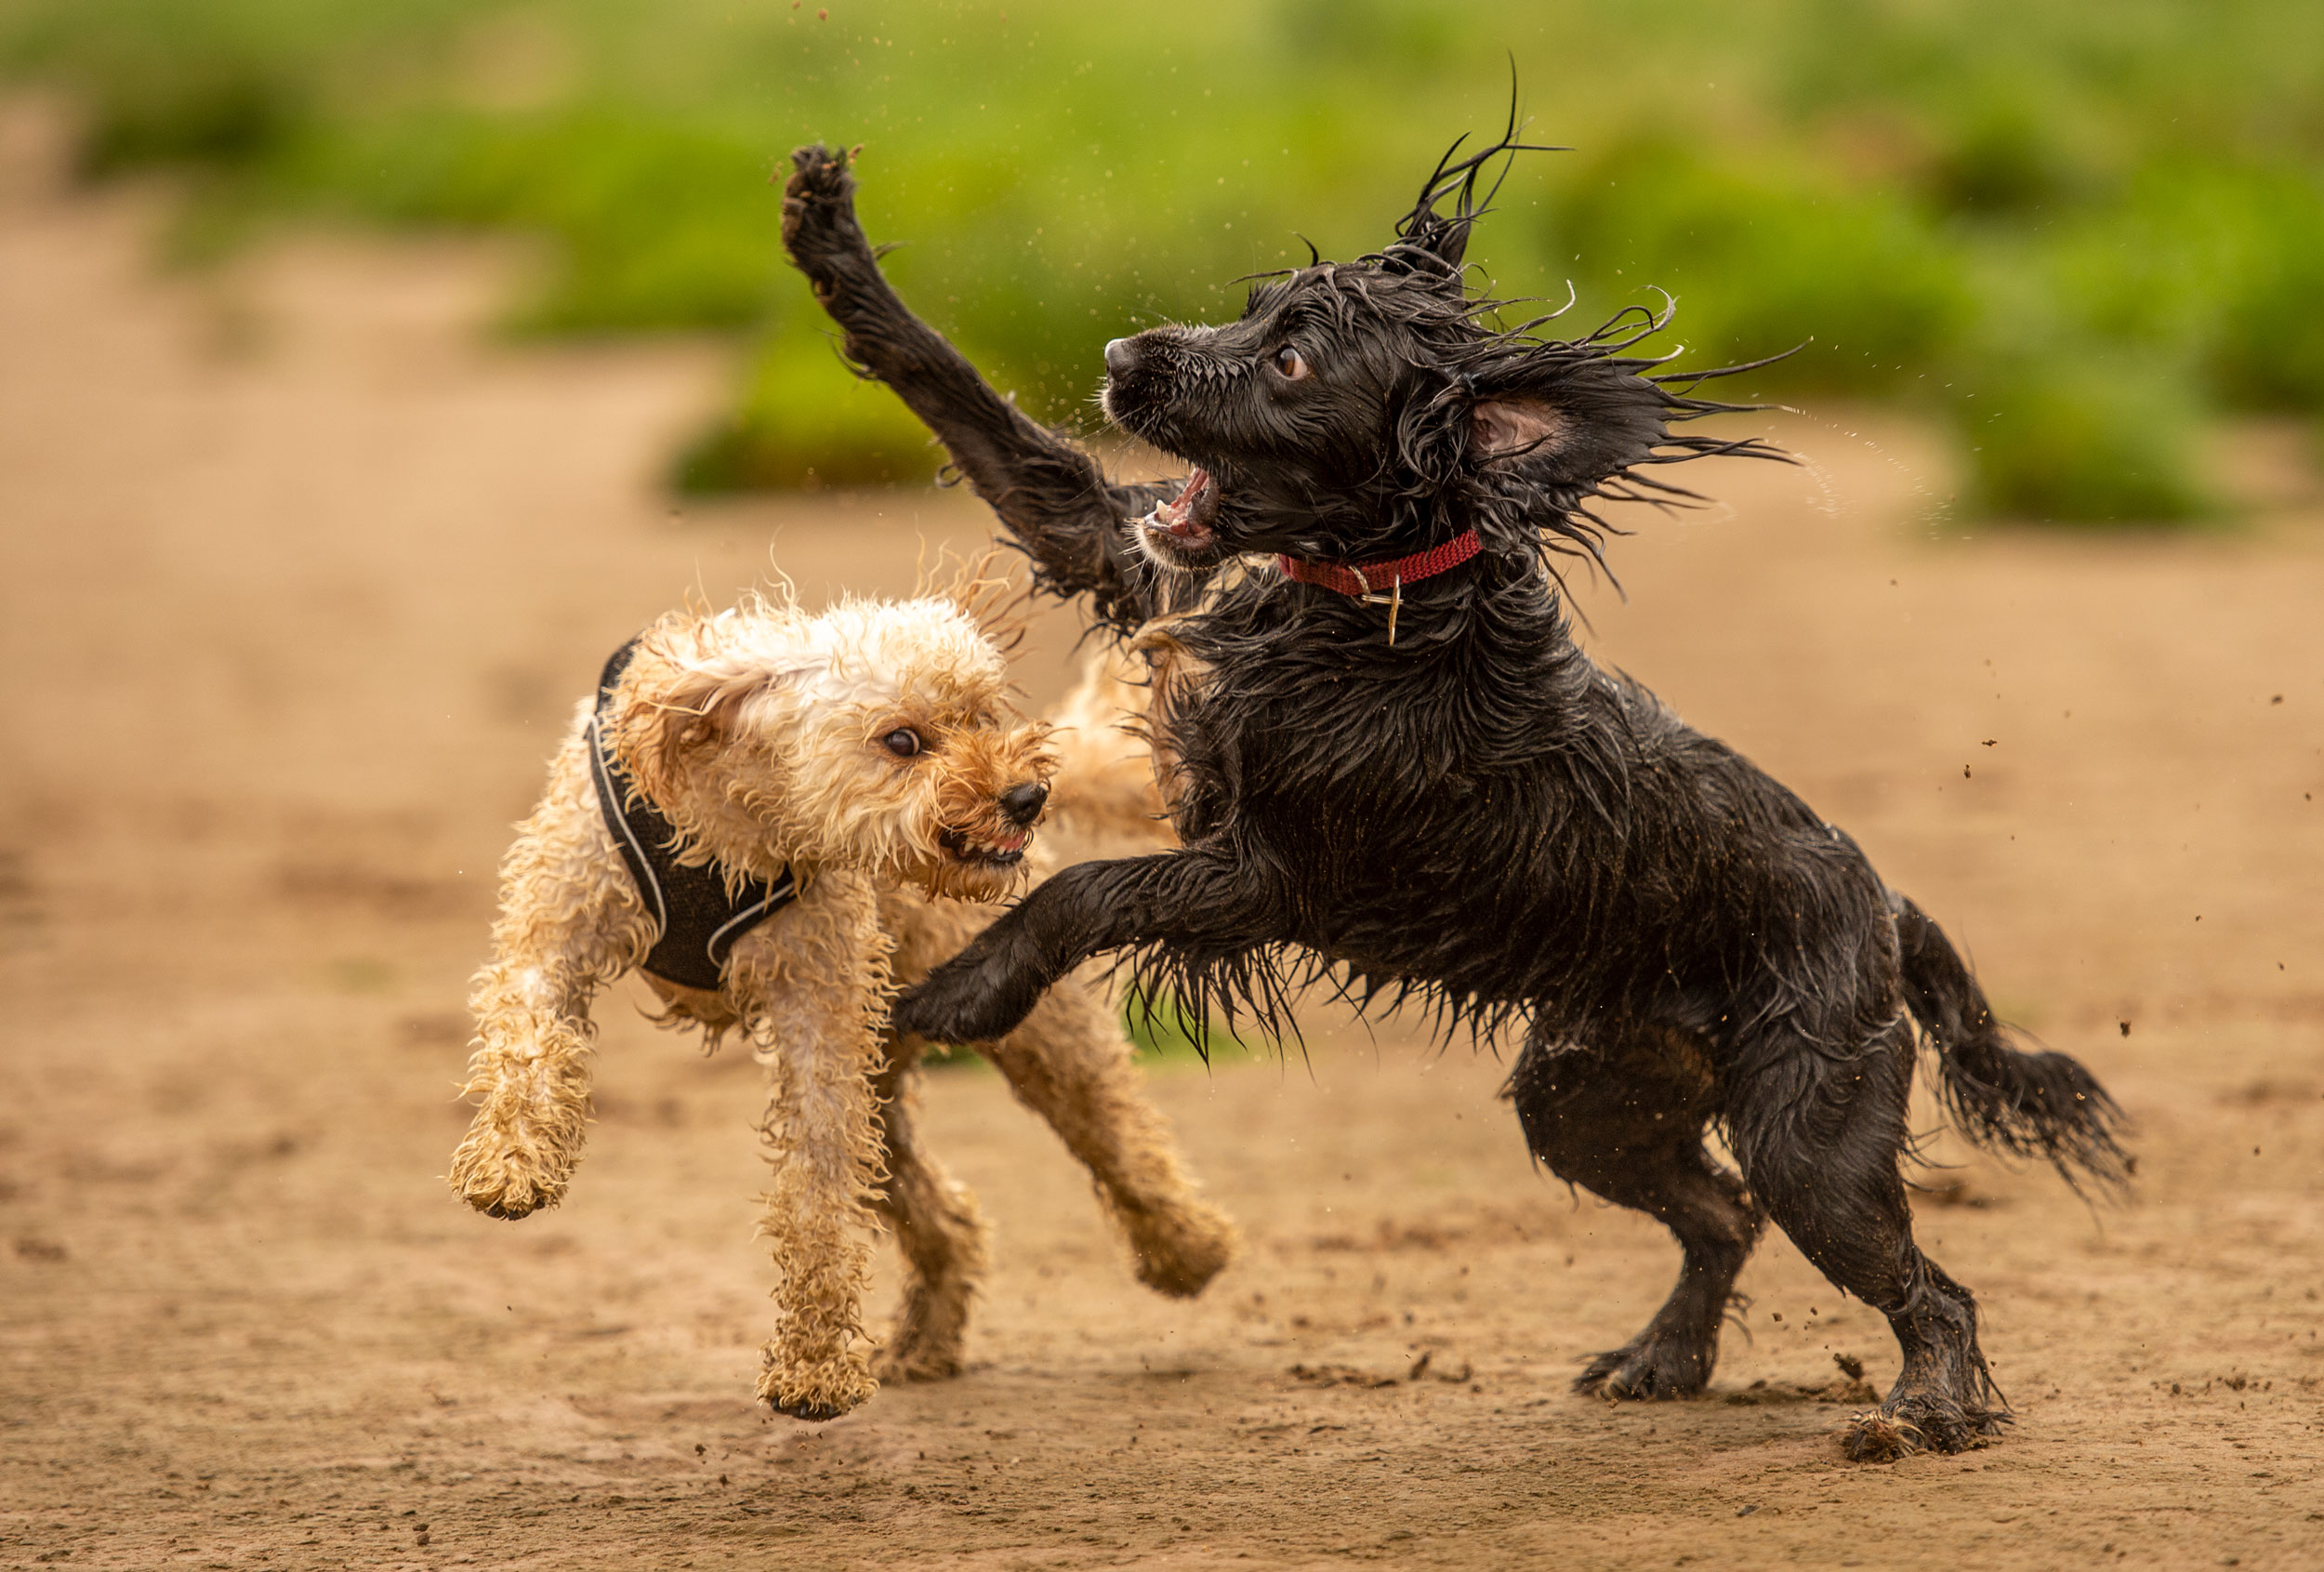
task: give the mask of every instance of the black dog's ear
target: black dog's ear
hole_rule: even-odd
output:
[[[1522,483],[1594,485],[1648,458],[1668,437],[1667,418],[1674,410],[1664,390],[1634,371],[1636,365],[1573,345],[1551,342],[1528,346],[1481,378],[1486,383],[1468,396],[1468,462],[1474,469]]]
[[[1482,399],[1471,408],[1471,455],[1483,463],[1505,462],[1531,456],[1553,457],[1561,441],[1572,429],[1568,417],[1549,403],[1538,399],[1514,397]]]

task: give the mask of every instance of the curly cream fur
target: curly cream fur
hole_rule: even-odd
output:
[[[1045,844],[1061,864],[1132,855],[1161,850],[1176,843],[1156,779],[1155,761],[1144,738],[1153,687],[1142,663],[1133,667],[1129,654],[1107,642],[1087,657],[1081,678],[1054,713],[1051,746],[1060,757],[1059,778],[1046,826]]]
[[[992,916],[949,897],[997,899],[1029,871],[1166,838],[1143,751],[1117,724],[1138,697],[1118,666],[1096,661],[1051,734],[1008,708],[1002,658],[957,601],[933,597],[898,603],[851,601],[817,615],[763,599],[719,614],[674,614],[649,629],[607,706],[608,746],[676,828],[680,857],[765,878],[790,867],[802,895],[737,944],[715,993],[648,976],[672,1024],[743,1034],[770,1077],[762,1136],[773,1174],[759,1222],[778,1272],[775,1332],[766,1347],[759,1394],[782,1411],[817,1420],[849,1411],[887,1379],[947,1377],[959,1369],[970,1305],[987,1265],[989,1232],[971,1195],[916,1143],[909,1109],[920,1045],[887,1032],[886,1003]],[[471,1002],[478,1028],[466,1092],[478,1103],[470,1131],[453,1156],[449,1182],[478,1210],[515,1219],[562,1199],[581,1153],[588,1115],[593,994],[642,961],[656,933],[603,822],[588,771],[588,699],[552,765],[548,791],[504,861],[493,958],[476,975]],[[1055,992],[1016,1034],[986,1050],[1024,1103],[1045,1116],[1092,1174],[1103,1205],[1127,1238],[1142,1281],[1174,1295],[1197,1293],[1235,1251],[1233,1224],[1195,1194],[1164,1123],[1141,1094],[1107,984],[1094,975]],[[894,1229],[905,1263],[898,1323],[874,1365],[861,1335],[875,1219]],[[1022,865],[994,862],[1025,835],[997,806],[1010,786],[1059,773],[1048,830]],[[905,726],[926,740],[921,756],[900,760],[881,740]]]
[[[776,1335],[764,1349],[758,1394],[780,1410],[804,1418],[828,1418],[851,1409],[878,1389],[860,1340],[862,1299],[871,1277],[870,1204],[885,1169],[876,1135],[873,1082],[883,1062],[881,1032],[891,984],[888,940],[878,922],[877,895],[869,880],[850,869],[826,873],[793,907],[739,942],[726,971],[725,990],[746,1001],[743,1024],[770,1078],[770,1096],[760,1133],[774,1174],[758,1231],[770,1241],[778,1272]]]

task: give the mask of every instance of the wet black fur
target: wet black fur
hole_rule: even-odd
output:
[[[1213,475],[1206,539],[1138,538],[1134,523],[1180,486],[1111,483],[1085,452],[1023,416],[891,294],[855,221],[846,160],[817,147],[797,153],[785,205],[785,244],[842,330],[848,356],[906,400],[1030,556],[1044,588],[1089,600],[1102,624],[1163,652],[1154,721],[1182,850],[1064,869],[898,1004],[898,1023],[937,1040],[985,1040],[1014,1025],[1046,986],[1093,953],[1124,951],[1147,984],[1207,1011],[1255,1010],[1272,1028],[1295,984],[1327,975],[1362,1003],[1414,1001],[1482,1031],[1522,1020],[1525,1043],[1506,1086],[1532,1151],[1559,1176],[1664,1221],[1685,1253],[1678,1288],[1637,1339],[1591,1361],[1578,1385],[1610,1397],[1682,1397],[1705,1386],[1736,1275],[1769,1217],[1837,1284],[1888,1314],[1905,1359],[1883,1409],[1851,1431],[1855,1456],[1979,1446],[2007,1416],[1977,1345],[1973,1296],[1917,1250],[1902,1174],[1908,1093],[1921,1034],[1935,1049],[1944,1096],[1972,1138],[2113,1179],[2124,1169],[2107,1095],[2071,1058],[2014,1050],[1942,931],[1879,877],[1852,839],[1722,743],[1692,731],[1637,683],[1595,667],[1569,637],[1552,552],[1598,550],[1593,499],[1668,493],[1646,468],[1710,452],[1766,453],[1758,444],[1670,435],[1670,423],[1723,409],[1628,351],[1649,323],[1625,319],[1570,341],[1498,326],[1461,270],[1483,156],[1441,165],[1389,247],[1351,264],[1320,263],[1259,282],[1242,319],[1219,328],[1162,326],[1108,347],[1107,412],[1118,424]],[[1356,562],[1418,552],[1473,527],[1486,548],[1470,565],[1406,588],[1393,646],[1383,609],[1247,562],[1261,551]],[[1742,1168],[1730,1173],[1703,1146],[1715,1124]]]

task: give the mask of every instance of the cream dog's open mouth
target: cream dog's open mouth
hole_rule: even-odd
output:
[[[1022,861],[1030,838],[1029,832],[1018,831],[989,841],[971,840],[964,832],[945,829],[939,837],[939,842],[955,861],[966,864],[997,866],[1011,866]]]

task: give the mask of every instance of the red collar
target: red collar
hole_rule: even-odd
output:
[[[1396,559],[1356,563],[1320,562],[1281,554],[1277,562],[1287,576],[1300,582],[1326,588],[1352,597],[1388,596],[1402,585],[1414,583],[1447,571],[1470,561],[1483,549],[1476,530],[1471,528],[1450,541],[1426,551]]]

